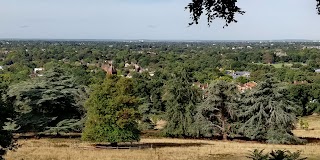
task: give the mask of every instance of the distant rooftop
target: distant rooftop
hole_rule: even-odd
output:
[[[241,77],[245,77],[249,78],[251,73],[247,71],[235,71],[237,72],[231,71],[226,71],[226,75],[227,74],[233,77],[233,79],[235,79]]]

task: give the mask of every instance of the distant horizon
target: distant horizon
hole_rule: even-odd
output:
[[[83,38],[85,39],[79,38],[0,38],[0,40],[17,41],[22,40],[26,40],[26,41],[30,40],[31,41],[35,40],[35,41],[39,40],[40,41],[44,40],[55,41],[148,41],[160,41],[158,42],[166,41],[170,41],[177,42],[175,41],[188,42],[195,42],[200,41],[204,42],[207,41],[226,42],[241,42],[245,41],[250,42],[257,42],[262,41],[267,42],[265,41],[272,42],[279,42],[283,41],[288,42],[305,42],[303,41],[312,42],[320,42],[320,39],[231,39],[227,40],[215,39],[208,40],[210,39],[193,39],[195,40],[189,39],[142,39],[124,39],[126,38],[120,39],[122,38],[116,39],[102,39],[96,38],[98,39]]]
[[[0,1],[0,6],[2,6],[0,13],[2,15],[0,29],[0,35],[1,39],[93,39],[97,40],[104,39],[139,39],[162,40],[188,41],[205,40],[233,41],[256,40],[270,40],[295,39],[320,40],[320,34],[319,30],[320,22],[320,18],[315,9],[316,1],[286,0],[277,1],[277,0],[244,0],[237,3],[246,13],[243,15],[236,14],[235,17],[238,23],[233,23],[223,29],[225,22],[220,19],[216,19],[209,27],[205,16],[201,18],[198,25],[188,26],[191,21],[189,11],[184,9],[192,0],[112,0],[103,1],[101,0],[77,0],[76,3],[72,1],[32,0],[25,1],[13,0],[8,1]]]

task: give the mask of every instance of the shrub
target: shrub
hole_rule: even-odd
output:
[[[278,150],[272,151],[269,153],[264,154],[263,151],[265,150],[261,150],[255,149],[254,151],[250,152],[250,154],[246,157],[253,160],[303,160],[307,159],[306,157],[302,158],[301,157],[301,151],[293,152],[291,152],[287,150]]]
[[[269,156],[268,154],[264,154],[263,151],[265,150],[260,150],[256,149],[250,153],[247,157],[248,158],[249,158],[253,160],[268,160]]]
[[[300,122],[300,127],[305,130],[308,130],[309,128],[309,123],[308,122],[301,119],[300,118],[299,124]]]

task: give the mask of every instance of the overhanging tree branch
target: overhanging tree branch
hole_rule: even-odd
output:
[[[317,1],[317,5],[316,8],[318,12],[319,16],[320,14],[320,0],[315,0]]]
[[[192,2],[188,4],[188,5],[184,8],[190,12],[191,23],[190,21],[189,25],[198,24],[200,19],[203,14],[205,14],[207,18],[207,22],[209,26],[215,19],[221,19],[225,21],[225,25],[224,27],[228,26],[231,23],[237,23],[237,19],[236,21],[235,16],[237,13],[242,15],[246,12],[240,9],[237,5],[237,0],[192,0]],[[316,0],[317,3],[316,8],[319,15],[320,15],[320,0]]]
[[[198,24],[200,19],[204,12],[206,12],[205,14],[207,17],[207,21],[209,26],[213,21],[214,19],[219,18],[225,20],[226,24],[224,25],[227,26],[234,21],[236,24],[237,20],[235,18],[235,14],[239,14],[243,15],[245,12],[240,9],[236,4],[238,0],[192,0],[185,9],[189,10],[192,21],[189,25]]]

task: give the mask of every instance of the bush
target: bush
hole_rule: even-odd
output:
[[[300,158],[301,152],[302,151],[292,152],[291,152],[287,150],[275,150],[277,151],[272,151],[270,154],[269,160],[302,160],[307,159],[306,157],[302,158]]]
[[[272,151],[269,153],[264,154],[263,151],[265,150],[260,150],[256,149],[250,153],[247,157],[248,158],[254,160],[303,160],[307,159],[306,157],[302,158],[301,157],[301,151],[293,152],[291,152],[287,150],[278,150]]]
[[[300,122],[300,127],[305,130],[308,130],[309,128],[309,123],[308,122],[301,119],[300,118],[299,124]]]
[[[260,150],[260,151],[257,149],[256,149],[250,153],[249,156],[246,157],[249,158],[253,160],[268,160],[269,156],[268,154],[263,154],[263,151],[265,150]]]

